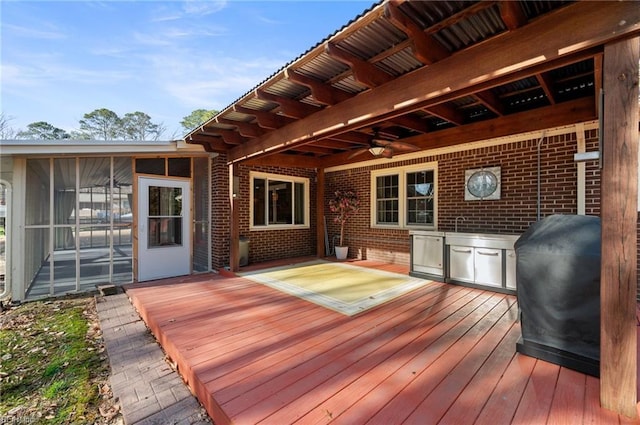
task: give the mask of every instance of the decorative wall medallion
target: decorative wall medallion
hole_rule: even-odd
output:
[[[488,167],[490,168],[471,169],[465,171],[465,200],[495,200],[500,199],[500,184],[501,174],[500,167]]]

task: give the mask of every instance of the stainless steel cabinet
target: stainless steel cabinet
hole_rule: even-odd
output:
[[[437,233],[431,234],[427,232],[420,233],[416,232],[411,234],[412,245],[411,266],[411,271],[428,274],[436,276],[444,276],[444,238]]]
[[[474,283],[492,286],[502,286],[502,250],[498,249],[482,248],[474,248],[474,268],[475,272]]]
[[[458,281],[461,281],[473,283],[475,279],[474,262],[474,248],[466,246],[452,246],[449,247],[449,277]]]

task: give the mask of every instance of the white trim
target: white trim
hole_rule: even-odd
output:
[[[5,224],[4,222],[5,236],[4,257],[5,265],[4,288],[0,295],[0,300],[6,298],[11,294],[12,288],[12,282],[11,278],[12,272],[12,263],[11,259],[12,253],[12,237],[13,231],[12,226],[12,207],[13,203],[12,198],[12,186],[10,182],[0,178],[0,185],[5,185]]]
[[[469,150],[477,148],[496,146],[517,142],[529,140],[538,140],[543,132],[546,137],[575,133],[575,124],[570,125],[512,135],[490,139],[481,140],[447,147],[433,149],[429,149],[411,153],[396,155],[389,159],[383,158],[329,167],[324,169],[325,173],[340,171],[377,165],[387,165],[409,160],[418,159],[439,155]],[[598,129],[598,120],[583,122],[584,130]]]
[[[120,153],[124,154],[151,153],[168,153],[183,152],[205,153],[204,146],[195,144],[186,144],[182,141],[96,141],[74,140],[1,140],[0,145],[1,155],[39,155],[72,154],[76,155],[87,154],[113,154]]]
[[[302,177],[269,173],[250,171],[249,176],[249,195],[250,199],[249,218],[249,231],[256,231],[281,230],[288,229],[306,229],[310,228],[310,179],[306,177]],[[295,193],[295,183],[302,183],[304,186],[304,224],[268,224],[258,226],[254,225],[254,188],[253,183],[255,178],[270,180],[280,180],[294,183],[292,189]]]
[[[405,167],[397,167],[374,170],[370,171],[370,227],[380,229],[406,229],[433,230],[437,229],[438,217],[438,162],[434,161]],[[406,223],[406,175],[418,171],[433,171],[435,188],[433,201],[434,209],[433,225],[424,226],[416,225],[410,225]],[[399,221],[397,225],[389,224],[380,224],[376,222],[377,217],[376,186],[376,180],[378,176],[398,175],[398,219]]]

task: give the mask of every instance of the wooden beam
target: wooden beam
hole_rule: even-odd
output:
[[[286,116],[297,119],[304,118],[320,110],[318,107],[303,103],[296,100],[272,94],[258,88],[255,92],[257,98],[278,104],[282,113]]]
[[[416,116],[405,115],[397,117],[388,120],[393,124],[419,132],[425,133],[431,131],[431,129],[426,121]]]
[[[232,120],[224,118],[219,117],[215,119],[218,123],[228,125],[235,126],[238,130],[241,136],[252,138],[260,137],[264,135],[265,131],[258,126],[254,124]]]
[[[500,116],[504,115],[505,113],[504,107],[497,96],[489,90],[486,90],[478,92],[473,95],[488,109]]]
[[[434,149],[517,134],[577,123],[596,119],[595,108],[595,100],[593,96],[524,112],[516,113],[488,120],[450,128],[403,139],[402,141],[416,146],[422,150]],[[323,160],[323,167],[328,167],[357,162],[363,158],[349,159],[351,152],[345,152]]]
[[[394,79],[394,77],[378,68],[373,64],[351,54],[332,43],[326,43],[325,49],[327,54],[333,58],[347,65],[351,68],[355,80],[369,88],[373,88],[386,83]]]
[[[354,144],[347,142],[338,140],[328,139],[322,139],[313,142],[314,145],[327,148],[341,150],[348,150],[352,148]]]
[[[444,104],[440,104],[425,108],[425,111],[440,118],[456,125],[460,125],[464,124],[464,116],[459,111],[452,107]]]
[[[576,2],[530,23],[522,28],[478,44],[429,66],[415,70],[375,89],[368,91],[281,129],[274,131],[250,144],[233,148],[229,153],[228,161],[240,160],[257,152],[274,146],[303,142],[307,139],[321,137],[331,137],[338,133],[354,129],[379,117],[397,116],[429,104],[441,103],[441,99],[456,96],[481,86],[492,87],[498,82],[508,80],[513,76],[537,67],[545,69],[548,61],[564,62],[565,58],[579,56],[589,48],[598,48],[606,41],[628,37],[640,32],[640,10],[634,2]]]
[[[248,140],[243,137],[237,132],[232,130],[215,128],[216,127],[203,127],[206,129],[197,133],[199,134],[211,136],[219,136],[223,138],[225,143],[232,145],[239,145],[244,143]]]
[[[538,73],[535,75],[547,98],[552,105],[556,103],[554,94],[552,90],[553,82],[547,72],[543,73]]]
[[[601,184],[601,213],[602,233],[601,266],[601,311],[600,398],[603,407],[632,418],[637,418],[637,329],[636,314],[637,270],[638,144],[638,65],[640,58],[640,37],[605,45],[603,76],[605,97],[604,106],[603,150]]]
[[[325,177],[324,168],[318,168],[316,176],[316,219],[316,231],[317,247],[316,252],[318,257],[322,258],[326,256],[325,247],[325,240],[324,236],[325,230],[324,219],[325,203],[324,199]]]
[[[248,115],[254,116],[257,122],[260,127],[273,130],[278,129],[295,121],[294,119],[281,115],[275,114],[271,112],[256,110],[244,107],[236,104],[233,108],[234,111]]]
[[[313,98],[318,102],[329,106],[337,104],[354,96],[355,95],[336,88],[335,88],[329,84],[324,83],[320,81],[306,76],[292,69],[287,69],[285,72],[285,77],[291,81],[304,86],[308,87],[311,91]]]
[[[370,142],[371,137],[369,135],[359,132],[353,131],[343,133],[334,135],[332,138],[336,140],[348,142],[361,145],[368,146]]]
[[[436,62],[450,55],[450,52],[440,43],[430,35],[425,33],[416,22],[404,13],[393,3],[386,3],[384,8],[385,16],[389,21],[411,38],[413,45],[414,56],[421,62],[428,65]]]
[[[190,143],[197,143],[203,145],[207,151],[216,152],[226,152],[231,146],[225,143],[221,137],[217,136],[211,136],[201,133],[197,133],[192,136]]]
[[[273,153],[275,154],[257,157],[243,162],[243,164],[250,165],[271,166],[287,168],[295,168],[312,169],[320,167],[322,163],[320,159],[316,157],[283,154]]]
[[[316,154],[325,155],[330,155],[335,153],[333,149],[329,148],[326,148],[309,143],[305,144],[302,144],[295,147],[290,150],[294,151],[312,153]]]
[[[501,17],[506,26],[510,30],[514,30],[526,24],[527,22],[527,18],[521,6],[519,1],[500,1],[500,9]]]

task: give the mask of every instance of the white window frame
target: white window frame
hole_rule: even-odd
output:
[[[438,217],[438,163],[436,161],[409,166],[380,169],[371,171],[370,176],[370,224],[371,228],[394,229],[412,229],[433,230],[437,229]],[[433,225],[427,225],[407,224],[407,194],[406,188],[407,174],[419,171],[433,171],[434,175],[434,200],[433,198],[434,210]],[[376,194],[377,190],[376,181],[378,177],[396,175],[398,175],[398,224],[383,224],[377,223],[377,203]]]
[[[306,229],[310,228],[310,182],[309,178],[251,171],[250,174],[250,231],[272,230],[293,229]],[[276,224],[254,225],[254,182],[255,178],[269,180],[275,180],[289,182],[295,187],[295,183],[302,183],[304,186],[304,224]]]

